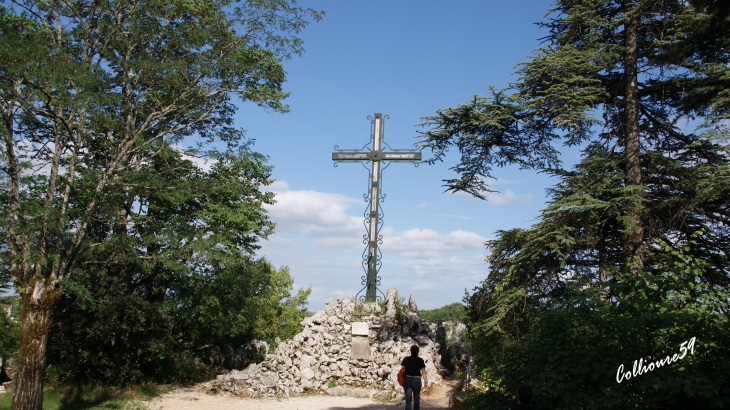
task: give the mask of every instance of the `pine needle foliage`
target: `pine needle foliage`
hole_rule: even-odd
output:
[[[468,324],[482,380],[490,386],[492,394],[511,396],[519,383],[532,383],[541,408],[572,408],[571,403],[586,403],[585,408],[711,408],[727,404],[726,377],[730,357],[726,351],[730,288],[728,224],[727,160],[718,155],[716,163],[701,165],[699,161],[687,163],[657,155],[643,162],[646,166],[646,217],[657,240],[652,245],[645,269],[638,274],[621,271],[622,206],[621,159],[598,147],[588,151],[578,167],[551,190],[551,198],[538,223],[529,228],[499,232],[498,237],[489,243],[490,275],[467,297]],[[691,361],[617,384],[616,368],[623,363],[630,371],[634,359],[653,360],[668,353],[676,353],[680,343],[697,336],[698,347]]]
[[[489,394],[471,401],[495,409],[514,396],[518,383],[532,384],[538,408],[643,409],[721,408],[730,405],[728,317],[730,313],[730,210],[727,95],[730,57],[730,7],[719,1],[652,1],[558,0],[542,25],[549,30],[542,47],[527,61],[518,66],[519,80],[503,91],[491,87],[486,96],[474,96],[469,103],[441,110],[424,120],[423,144],[435,152],[434,162],[443,159],[448,148],[457,146],[462,158],[454,169],[460,177],[444,181],[448,189],[482,195],[495,167],[511,164],[538,169],[556,176],[560,181],[548,191],[548,202],[537,223],[530,228],[501,231],[488,243],[490,274],[466,299],[470,332],[481,380],[490,387]],[[619,365],[631,372],[634,360],[653,362],[678,352],[682,343],[696,337],[694,353],[669,366],[619,380]],[[561,167],[559,151],[562,146],[583,146],[583,158],[571,170]]]
[[[460,154],[459,163],[452,168],[459,177],[444,180],[447,191],[465,191],[483,200],[495,167],[510,165],[560,174],[565,172],[560,159],[560,148],[598,144],[606,150],[623,157],[622,182],[625,187],[621,209],[623,261],[634,269],[642,267],[652,232],[644,217],[645,168],[640,161],[653,153],[664,156],[681,155],[688,146],[725,140],[728,136],[728,110],[730,25],[727,8],[718,1],[602,0],[557,0],[542,25],[548,32],[541,47],[526,61],[517,66],[518,80],[503,90],[489,86],[486,95],[474,95],[469,102],[437,111],[435,115],[423,117],[422,145],[435,153],[428,163],[444,160],[448,149],[454,146]],[[705,127],[699,130],[688,130],[685,123],[699,120]]]

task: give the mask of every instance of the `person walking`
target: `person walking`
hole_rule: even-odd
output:
[[[405,371],[405,381],[404,386],[406,400],[405,405],[405,410],[420,410],[420,394],[423,380],[423,390],[427,389],[428,385],[428,381],[425,363],[423,359],[418,357],[419,347],[413,344],[410,349],[411,355],[403,359],[401,364]],[[413,400],[413,407],[410,406]]]

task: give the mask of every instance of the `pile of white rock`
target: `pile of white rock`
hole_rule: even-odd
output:
[[[418,309],[412,294],[407,307],[399,303],[396,289],[391,287],[384,307],[376,302],[370,303],[355,301],[354,297],[338,299],[338,303],[334,306],[331,299],[326,302],[326,308],[301,322],[302,331],[291,340],[281,343],[260,364],[252,364],[243,370],[221,375],[207,385],[212,392],[225,391],[244,396],[262,396],[287,395],[315,391],[336,395],[346,395],[384,399],[396,397],[403,391],[397,384],[397,375],[402,359],[410,354],[410,346],[418,345],[420,350],[419,356],[424,359],[430,384],[440,384],[443,370],[440,364],[439,345],[436,341],[435,333],[429,324],[418,315]],[[352,322],[360,329],[364,328],[363,322],[367,323],[367,343],[360,339],[359,347],[353,352]]]

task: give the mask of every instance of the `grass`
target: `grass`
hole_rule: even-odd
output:
[[[373,401],[380,404],[392,404],[395,400],[395,399],[391,397],[388,397],[384,398],[374,398]]]
[[[151,398],[170,390],[170,386],[140,386],[124,389],[92,385],[86,386],[55,388],[46,389],[44,393],[43,410],[111,410],[115,409],[126,410],[141,410],[146,408],[137,404],[135,400]],[[0,410],[10,410],[12,401],[12,391],[0,395]]]

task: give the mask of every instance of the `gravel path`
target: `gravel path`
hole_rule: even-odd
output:
[[[206,394],[200,386],[175,390],[152,400],[141,403],[151,410],[224,410],[235,409],[258,410],[330,410],[353,409],[376,410],[399,410],[405,407],[403,402],[397,403],[379,403],[370,399],[349,397],[323,396],[302,396],[286,398],[257,399],[247,398],[241,398],[226,394]],[[421,393],[421,410],[443,410],[448,409],[450,395],[456,386],[457,381],[444,380],[444,385],[431,387],[425,392]]]

